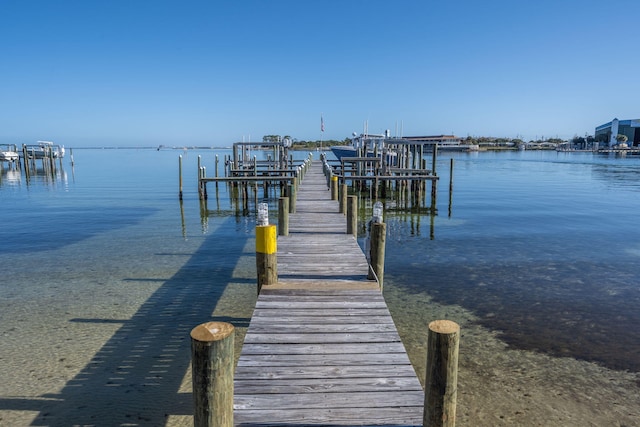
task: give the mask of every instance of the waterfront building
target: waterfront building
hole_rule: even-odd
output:
[[[609,122],[596,127],[594,136],[597,142],[598,141],[606,142],[610,147],[618,144],[616,137],[618,135],[625,135],[628,139],[627,144],[629,147],[640,146],[640,119],[634,119],[620,120],[616,118]]]

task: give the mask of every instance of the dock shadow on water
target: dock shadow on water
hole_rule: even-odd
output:
[[[255,295],[255,280],[235,276],[235,271],[242,258],[250,235],[231,234],[223,232],[226,224],[236,220],[229,217],[218,230],[204,239],[201,245],[175,274],[169,278],[145,301],[131,318],[122,321],[122,325],[73,379],[67,382],[59,394],[44,395],[39,399],[20,401],[10,399],[0,404],[5,409],[40,411],[31,425],[40,426],[96,425],[105,426],[140,425],[164,426],[172,416],[189,416],[193,413],[190,386],[186,391],[183,385],[186,377],[190,381],[190,330],[201,323],[213,320],[227,321],[239,328],[248,327],[250,311],[246,317],[214,316],[214,311],[230,283],[251,289],[242,295]],[[86,323],[114,323],[109,319],[74,318],[71,322]],[[160,280],[146,277],[126,277],[123,281],[133,286],[138,282]],[[246,301],[247,309],[251,310],[255,301]],[[157,256],[170,256],[175,254],[158,253]]]

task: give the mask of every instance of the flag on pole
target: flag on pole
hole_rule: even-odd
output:
[[[324,123],[322,113],[321,116],[321,132],[324,132]]]

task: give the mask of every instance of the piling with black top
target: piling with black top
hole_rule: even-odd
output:
[[[458,358],[460,328],[457,323],[447,320],[436,320],[429,324],[427,352],[423,425],[434,427],[455,427],[457,392]]]
[[[207,322],[195,327],[191,332],[192,382],[194,409],[194,427],[233,427],[233,410],[234,388],[233,380],[234,372],[234,326],[224,322]]]

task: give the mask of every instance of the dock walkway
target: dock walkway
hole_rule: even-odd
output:
[[[376,282],[367,280],[367,261],[355,238],[346,234],[346,217],[338,211],[338,201],[331,201],[320,161],[315,161],[298,189],[296,211],[289,219],[289,236],[278,236],[278,285],[262,287],[244,342],[235,375],[234,422],[236,426],[297,426],[314,425],[347,426],[422,426],[424,393],[398,334],[383,297]]]

